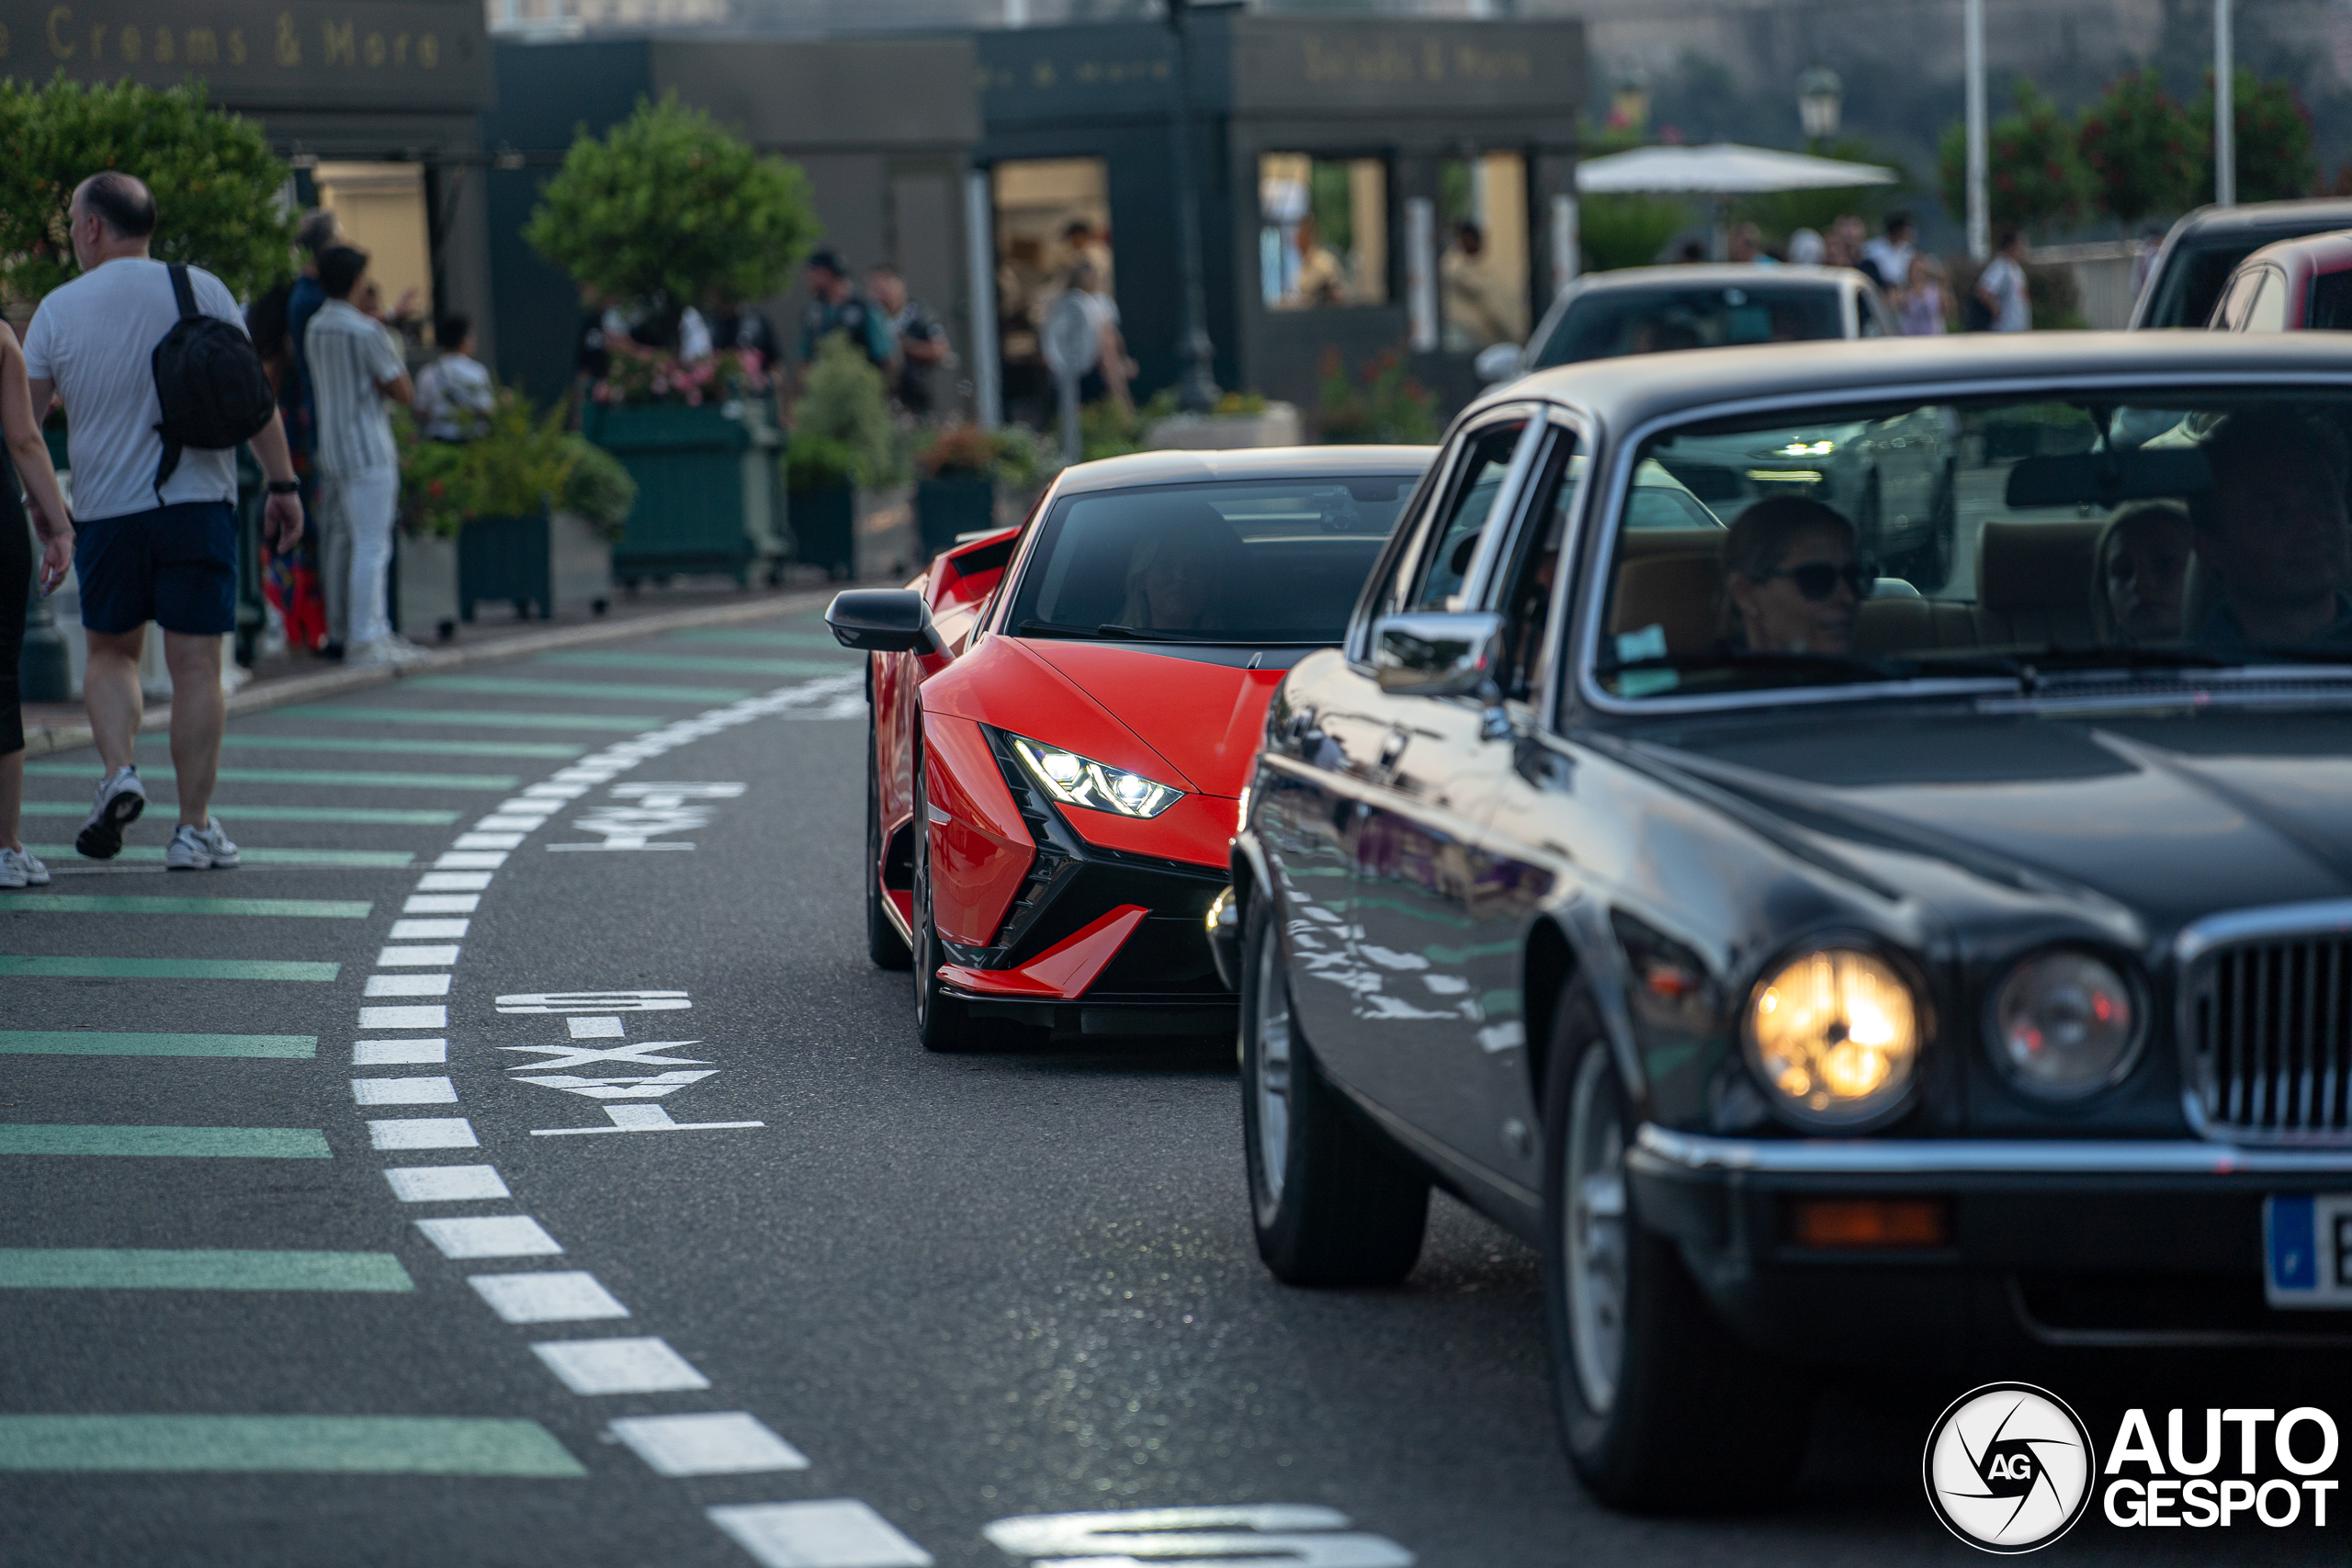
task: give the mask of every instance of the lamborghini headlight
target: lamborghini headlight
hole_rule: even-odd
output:
[[[1155,818],[1173,804],[1184,792],[1137,774],[1113,768],[1069,751],[1012,735],[1007,738],[1027,773],[1059,804],[1143,818]]]
[[[1750,1065],[1779,1104],[1797,1121],[1823,1127],[1845,1126],[1871,1121],[1902,1101],[1914,1077],[1921,1039],[1920,1010],[1910,985],[1892,964],[1875,953],[1856,948],[1828,947],[1797,955],[1770,976],[1753,992],[1745,1034]]]

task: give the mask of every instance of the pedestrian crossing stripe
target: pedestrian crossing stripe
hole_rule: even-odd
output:
[[[311,1129],[109,1125],[58,1123],[0,1123],[0,1156],[146,1157],[328,1158],[333,1156],[322,1132]]]
[[[409,852],[245,847],[240,849],[241,859],[255,864],[297,867],[359,869],[402,869],[413,864],[416,857]],[[168,851],[164,845],[125,846],[114,859],[121,863],[163,863]],[[34,844],[27,847],[37,856],[55,859],[66,865],[75,864],[79,855],[71,844]]]
[[[325,983],[334,981],[342,965],[334,962],[227,959],[142,958],[114,955],[33,955],[0,954],[0,977],[237,980]]]
[[[746,689],[553,681],[517,677],[446,675],[411,678],[405,684],[421,689],[496,694],[624,700],[666,701],[688,704],[724,704],[741,700],[755,694]]]
[[[404,1293],[414,1291],[414,1283],[396,1257],[388,1253],[208,1249],[193,1250],[57,1248],[0,1248],[0,1289],[204,1290],[254,1292],[314,1292]]]
[[[0,1472],[389,1473],[561,1479],[583,1479],[589,1472],[541,1424],[530,1420],[433,1416],[107,1415],[0,1415]]]
[[[455,756],[501,757],[567,760],[580,755],[586,748],[560,742],[538,742],[277,734],[243,734],[232,731],[223,737],[223,747],[233,749],[282,750],[353,752],[424,753]],[[141,745],[160,750],[169,744],[164,737],[142,739]]]
[[[212,803],[224,818],[232,818],[239,821],[289,821],[350,826],[448,827],[459,820],[460,812],[443,808],[381,808],[266,805],[216,801]],[[28,816],[82,818],[88,814],[87,802],[27,801],[21,809]],[[168,808],[158,799],[150,805],[158,809]]]
[[[315,1058],[317,1037],[310,1035],[265,1035],[70,1031],[0,1031],[0,1055],[129,1055],[186,1057]]]
[[[319,785],[358,788],[404,787],[506,792],[514,788],[519,781],[512,774],[460,773],[435,773],[357,770],[293,770],[223,767],[216,774],[220,782]],[[28,776],[87,778],[91,771],[81,763],[40,762],[27,764],[25,771]],[[169,768],[157,768],[153,776],[171,777]]]
[[[141,897],[80,896],[44,892],[34,894],[0,894],[0,913],[65,914],[145,914],[249,917],[366,919],[374,906],[368,901],[345,900],[146,897]]]
[[[303,717],[345,722],[410,724],[462,727],[557,729],[572,728],[639,733],[660,728],[666,721],[654,716],[600,714],[558,714],[493,710],[458,710],[326,705],[295,705],[275,710],[277,716]]]

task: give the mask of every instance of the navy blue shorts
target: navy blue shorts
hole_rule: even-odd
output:
[[[235,630],[238,532],[234,505],[218,502],[174,504],[144,512],[77,524],[75,559],[83,626],[100,633],[127,633],[154,620],[169,631],[190,635],[222,635]]]

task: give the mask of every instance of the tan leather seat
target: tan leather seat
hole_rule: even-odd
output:
[[[1635,555],[1621,563],[1609,627],[1612,637],[1655,626],[1662,629],[1668,653],[1677,656],[1699,652],[1715,642],[1715,617],[1721,581],[1720,559],[1714,552],[1687,551]]]

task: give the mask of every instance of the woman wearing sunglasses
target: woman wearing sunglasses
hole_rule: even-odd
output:
[[[1723,547],[1724,597],[1722,632],[1728,645],[1754,652],[1842,654],[1849,652],[1859,604],[1871,593],[1874,575],[1857,558],[1852,526],[1841,514],[1818,502],[1794,497],[1773,497],[1748,507],[1726,533]]]

